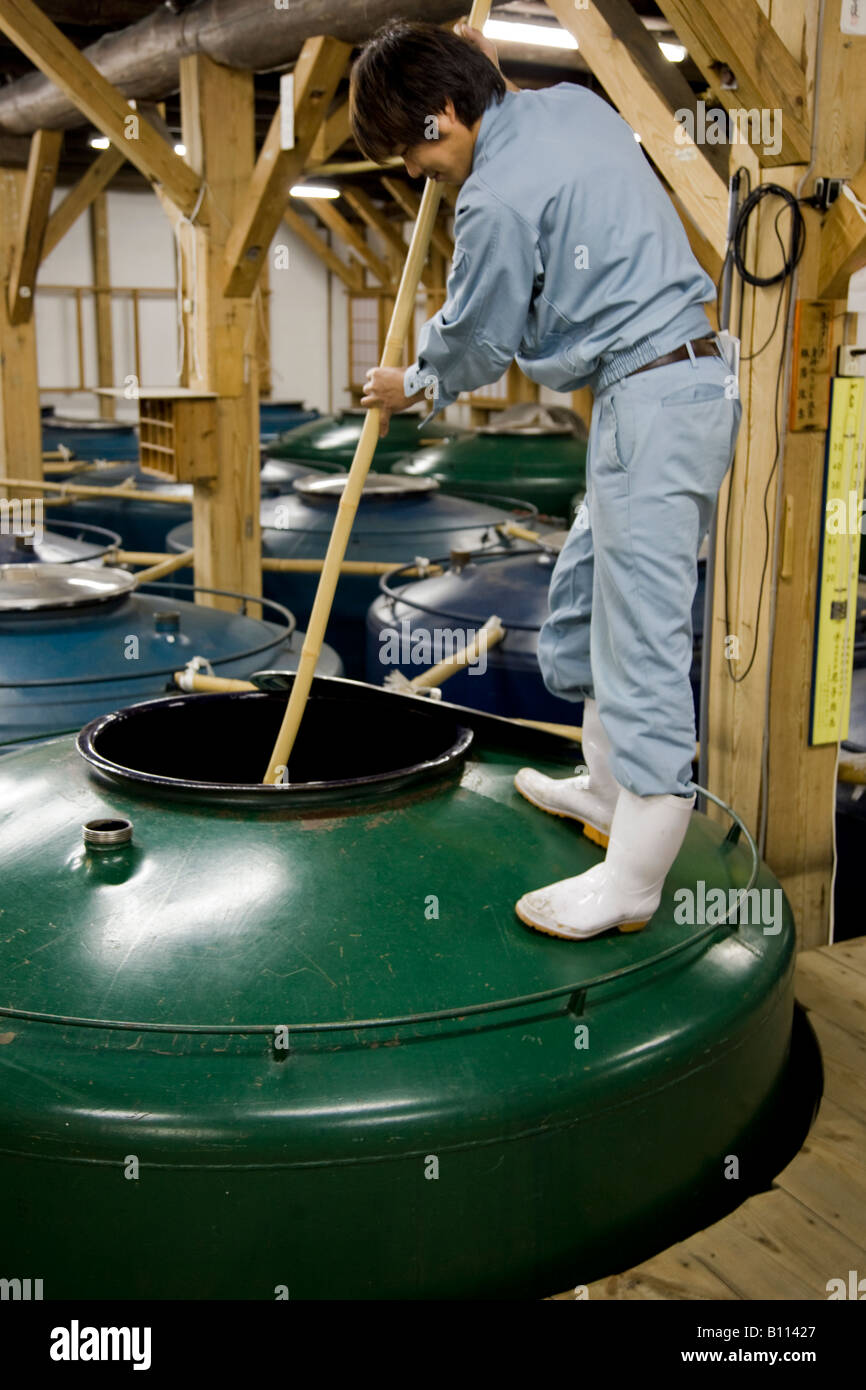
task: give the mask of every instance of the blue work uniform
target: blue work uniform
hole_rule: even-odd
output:
[[[587,460],[587,494],[551,577],[549,617],[540,634],[538,662],[551,692],[575,702],[594,695],[612,748],[611,768],[620,784],[637,794],[690,794],[696,723],[689,677],[692,655],[691,611],[697,582],[697,553],[733,452],[741,411],[735,379],[723,357],[698,357],[631,375],[657,358],[711,332],[704,305],[715,297],[715,287],[694,259],[677,213],[626,124],[605,101],[579,86],[563,84],[546,90],[509,93],[482,115],[470,175],[462,187],[455,207],[455,248],[445,304],[419,333],[417,361],[404,374],[406,395],[425,389],[436,413],[462,393],[499,379],[514,357],[528,378],[562,392],[590,385],[595,397]]]

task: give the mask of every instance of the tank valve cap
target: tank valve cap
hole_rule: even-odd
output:
[[[110,850],[132,843],[133,823],[124,817],[114,819],[97,819],[83,824],[83,836],[85,845],[90,849]]]
[[[176,634],[180,631],[181,613],[176,610],[167,610],[155,613],[154,622],[154,628],[157,633]]]

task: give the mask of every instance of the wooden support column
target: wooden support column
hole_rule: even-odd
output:
[[[90,205],[91,254],[95,295],[95,317],[98,383],[100,387],[110,388],[114,386],[114,366],[113,335],[108,232],[107,200],[105,193],[100,193]],[[116,414],[116,402],[113,396],[99,395],[99,411],[102,418],[114,419]]]
[[[843,297],[847,294],[847,284],[850,276],[866,264],[866,221],[847,196],[841,194],[828,216],[823,232],[819,284],[822,297],[830,298]],[[866,163],[849,179],[851,190],[861,204],[866,202]]]
[[[836,783],[835,774],[836,746],[808,746],[815,613],[818,593],[818,547],[826,519],[823,513],[823,473],[827,434],[826,427],[788,433],[783,455],[782,504],[791,514],[790,555],[780,547],[771,671],[768,758],[768,808],[765,858],[784,886],[794,908],[801,948],[824,945],[829,934]],[[814,95],[815,176],[825,172],[851,179],[864,161],[866,134],[866,88],[861,80],[866,56],[866,39],[841,34],[838,4],[825,5],[820,84]],[[820,267],[828,219],[806,207],[807,245],[798,278],[797,297],[801,302],[821,298]],[[794,12],[803,1],[773,0],[770,18],[794,51],[801,40]],[[825,297],[824,304],[837,340],[841,340],[845,304]],[[805,5],[805,24],[815,33],[818,9],[817,0]],[[819,391],[834,368],[832,351],[815,385]]]
[[[261,569],[258,390],[254,304],[250,296],[228,298],[224,291],[226,241],[246,196],[254,165],[254,94],[252,74],[218,65],[205,56],[195,55],[181,59],[180,82],[183,139],[192,171],[207,182],[207,194],[194,227],[180,223],[185,298],[192,300],[192,312],[185,316],[184,387],[218,393],[215,405],[215,477],[194,483],[193,507],[196,584],[260,595]],[[235,608],[231,600],[202,596],[200,601],[219,608]]]
[[[267,398],[272,395],[271,327],[270,308],[271,292],[270,279],[270,260],[266,257],[262,264],[254,297],[254,305],[256,317],[256,331],[259,396]]]
[[[530,402],[537,402],[539,398],[539,387],[537,383],[531,381],[520,369],[514,360],[508,369],[507,386],[507,405]]]
[[[4,167],[0,169],[0,272],[2,276],[2,291],[0,307],[0,479],[7,475],[42,480],[42,450],[35,326],[32,316],[23,322],[13,323],[9,311],[9,277],[20,245],[21,225],[27,175],[23,169]],[[0,487],[0,495],[15,497],[23,495],[20,489],[4,491]]]
[[[20,323],[32,318],[36,280],[55,182],[63,137],[62,131],[39,131],[31,139],[30,153],[20,212],[21,226],[10,271],[8,293],[8,309],[12,323]]]
[[[712,627],[708,769],[709,788],[729,802],[762,840],[763,856],[784,886],[793,908],[800,947],[820,946],[829,939],[836,746],[809,746],[814,628],[818,586],[818,558],[823,526],[823,476],[827,417],[808,429],[789,430],[789,379],[796,367],[791,339],[783,340],[782,322],[772,332],[779,290],[774,286],[743,290],[743,358],[740,378],[743,418],[734,468],[723,487],[718,508],[714,622]],[[820,92],[814,96],[815,173],[852,176],[862,163],[866,97],[857,76],[865,42],[840,35],[838,6],[826,5]],[[758,27],[763,34],[768,23],[793,58],[804,57],[807,93],[812,92],[818,0],[766,0]],[[771,197],[752,216],[745,263],[765,275],[779,268],[781,257],[774,224],[781,203]],[[794,290],[799,302],[819,299],[823,217],[803,206],[807,239]],[[804,163],[761,169],[757,153],[740,145],[731,148],[732,162],[748,166],[754,187],[769,180],[796,192],[808,170]],[[778,68],[754,98],[759,106],[775,103]],[[832,354],[827,354],[814,382],[818,393],[827,388]],[[844,305],[825,300],[826,316],[839,327]],[[778,417],[780,445],[777,458],[774,405],[780,370]],[[740,644],[736,660],[725,661],[726,641]],[[783,214],[779,227],[787,245],[789,214]],[[693,4],[690,14],[706,16],[708,6]],[[673,16],[673,5],[661,0],[662,9]],[[735,297],[733,327],[737,325],[738,305]]]

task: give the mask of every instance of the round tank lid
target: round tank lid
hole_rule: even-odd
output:
[[[130,592],[135,587],[135,577],[124,570],[58,563],[37,563],[28,565],[12,564],[0,565],[0,613],[29,612],[62,608],[76,608],[114,601]]]
[[[434,479],[369,473],[363,487],[363,496],[384,499],[393,499],[430,493],[438,490],[439,484]],[[293,489],[308,501],[329,501],[342,496],[348,479],[348,474],[325,476],[309,475],[294,480]]]
[[[59,428],[97,434],[117,434],[130,435],[134,432],[136,427],[134,423],[99,418],[66,416],[53,414],[43,418],[42,424],[50,428]]]

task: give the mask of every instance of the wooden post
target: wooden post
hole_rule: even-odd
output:
[[[105,193],[100,193],[90,205],[91,256],[92,260],[95,307],[95,318],[98,376],[99,387],[112,387],[114,383],[114,362],[108,233],[107,200]],[[99,400],[99,410],[101,418],[114,419],[116,414],[116,403],[114,397],[100,395]]]
[[[249,186],[254,164],[254,99],[252,74],[226,68],[201,55],[181,59],[181,103],[183,138],[190,166],[208,184],[201,210],[193,226],[180,222],[175,231],[181,236],[185,298],[191,300],[192,310],[184,316],[185,355],[182,384],[190,389],[215,392],[216,444],[214,478],[194,481],[193,508],[196,583],[209,588],[228,589],[256,595],[261,593],[258,387],[255,312],[251,296],[228,298],[224,292],[226,242]],[[201,594],[199,601],[221,609],[237,607],[232,600]]]
[[[802,948],[824,945],[829,937],[836,747],[809,747],[809,719],[822,514],[822,483],[826,428],[788,431],[789,376],[794,366],[791,339],[784,339],[782,323],[771,333],[779,289],[743,289],[743,357],[740,381],[743,412],[736,462],[719,498],[714,612],[711,658],[708,776],[710,788],[733,805],[762,842],[762,853],[788,893]],[[865,42],[840,35],[838,6],[827,5],[820,86],[812,103],[816,144],[813,177],[828,168],[843,177],[854,175],[862,160],[866,97],[856,76]],[[768,0],[760,8],[796,60],[806,59],[806,87],[812,91],[818,0]],[[773,226],[780,202],[769,198],[753,217],[745,262],[763,275],[778,269],[781,254]],[[823,218],[804,206],[807,240],[795,287],[798,301],[818,299]],[[749,167],[753,185],[770,180],[795,192],[808,170],[805,163],[761,169],[755,153],[740,144],[731,150],[732,159]],[[781,442],[777,461],[773,405],[780,372],[778,416]],[[739,641],[739,658],[725,660],[725,643]],[[828,300],[829,314],[840,326],[843,306]],[[819,376],[824,387],[831,369],[829,353]],[[775,105],[772,85],[767,85],[763,105]],[[776,542],[778,508],[786,521]],[[766,575],[761,589],[761,572],[768,547]],[[662,9],[673,14],[674,5],[662,0]],[[788,213],[781,224],[787,240]],[[725,591],[730,622],[725,622]]]
[[[539,398],[539,387],[537,383],[531,381],[520,369],[515,360],[509,366],[507,378],[507,406],[520,403],[537,402]]]
[[[270,308],[271,292],[270,281],[270,259],[266,256],[263,260],[254,297],[254,306],[256,322],[257,364],[260,397],[270,398],[272,391],[271,327]]]
[[[24,169],[5,167],[0,169],[0,272],[2,276],[2,303],[0,307],[0,478],[7,475],[42,480],[42,451],[35,327],[32,315],[27,321],[12,324],[9,310],[9,279],[20,235],[20,216],[27,176]],[[17,489],[12,495],[22,495]]]
[[[836,746],[809,747],[814,619],[818,594],[818,546],[825,523],[822,487],[827,423],[821,428],[789,432],[783,453],[781,487],[783,505],[793,510],[793,542],[789,578],[778,556],[775,624],[770,676],[767,833],[764,851],[767,862],[782,882],[794,909],[801,949],[825,945],[829,938],[836,783]],[[862,80],[866,40],[841,34],[838,5],[825,5],[820,84],[814,94],[815,177],[827,168],[845,179],[854,175],[863,161],[866,94]],[[797,300],[819,299],[823,229],[829,219],[806,207],[807,246],[798,277]],[[774,0],[771,17],[793,52],[799,52],[801,33],[797,12],[802,6]],[[824,301],[838,343],[844,321],[844,303],[831,299]],[[805,5],[806,33],[815,34],[819,7],[816,0]],[[835,368],[831,351],[820,373],[819,391]],[[787,413],[787,394],[782,409]]]

